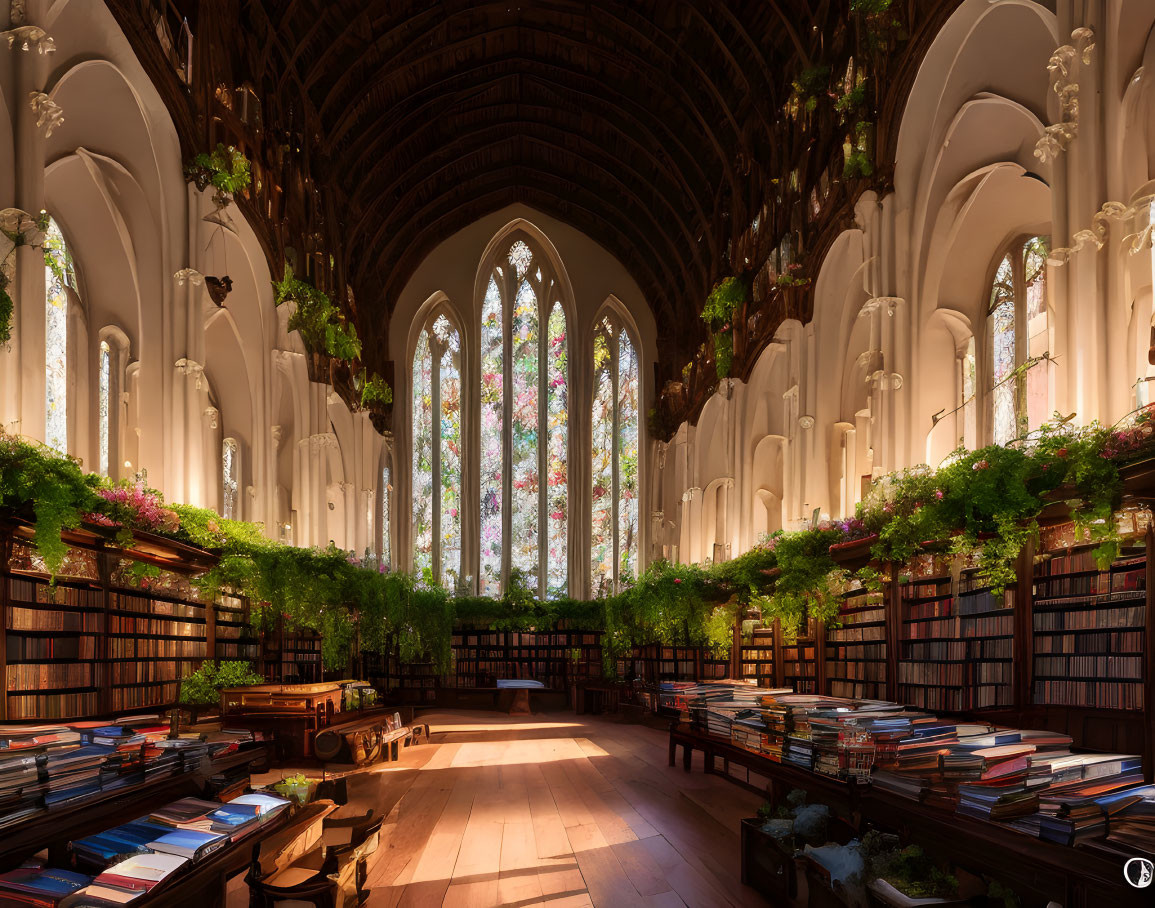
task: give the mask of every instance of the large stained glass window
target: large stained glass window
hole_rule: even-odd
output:
[[[1005,444],[1037,428],[1047,419],[1050,407],[1049,323],[1046,299],[1046,263],[1050,243],[1045,237],[1032,237],[1015,243],[999,262],[989,297],[988,324],[991,438],[995,444]]]
[[[461,513],[462,475],[461,447],[463,434],[461,383],[461,334],[445,314],[437,314],[419,336],[413,359],[412,380],[413,481],[412,494],[413,559],[415,571],[426,572],[450,590],[456,590],[462,580],[461,559],[462,529]]]
[[[594,339],[592,430],[591,592],[595,595],[609,594],[636,578],[638,570],[639,490],[639,365],[636,349],[627,332],[616,319],[607,314],[598,324]]]
[[[68,369],[67,355],[68,343],[68,296],[66,287],[76,287],[70,255],[59,226],[50,218],[44,244],[45,265],[46,311],[46,385],[45,389],[46,417],[45,441],[48,445],[63,453],[68,451],[68,403],[67,399]]]
[[[503,247],[493,262],[481,308],[481,366],[480,561],[479,592],[499,596],[513,570],[539,595],[557,597],[568,592],[568,368],[566,322],[558,282],[548,266],[523,238]]]

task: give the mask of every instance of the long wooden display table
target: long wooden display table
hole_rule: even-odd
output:
[[[675,766],[678,746],[683,748],[683,769],[690,772],[695,749],[704,755],[705,771],[720,774],[716,764],[719,759],[750,768],[769,780],[770,799],[794,787],[807,791],[813,800],[824,803],[861,833],[870,825],[898,833],[907,842],[920,845],[931,854],[975,873],[1001,881],[1020,896],[1024,908],[1042,908],[1051,900],[1067,908],[1150,908],[1155,898],[1150,891],[1133,889],[1123,876],[1124,861],[1088,848],[1061,846],[1027,835],[1003,824],[949,813],[868,785],[858,785],[776,761],[692,729],[682,722],[670,725],[669,766]]]

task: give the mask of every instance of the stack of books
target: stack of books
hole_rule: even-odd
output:
[[[68,896],[89,884],[93,878],[86,875],[71,871],[45,867],[38,863],[33,862],[0,875],[0,901],[6,904],[56,907]]]

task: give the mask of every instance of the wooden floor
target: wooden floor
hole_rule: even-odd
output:
[[[667,734],[654,729],[568,713],[518,717],[471,711],[430,713],[431,743],[404,750],[400,761],[349,776],[350,808],[372,805],[388,813],[379,848],[369,872],[370,906],[592,906],[729,906],[766,904],[756,893],[740,884],[739,819],[753,814],[762,799],[721,778],[667,767]]]

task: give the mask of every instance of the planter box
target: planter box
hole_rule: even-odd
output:
[[[741,882],[751,887],[764,896],[774,905],[783,905],[796,896],[797,884],[793,854],[787,850],[774,838],[761,830],[761,821],[751,818],[741,820]]]

